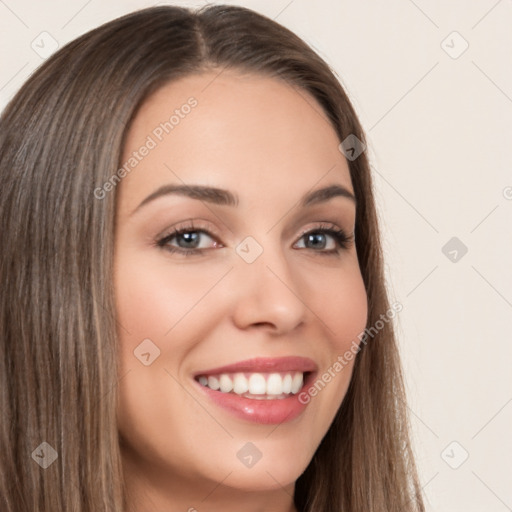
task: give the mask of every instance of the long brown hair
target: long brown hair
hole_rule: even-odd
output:
[[[329,66],[295,34],[268,18],[241,7],[217,5],[196,10],[167,6],[145,9],[111,21],[67,44],[38,68],[4,110],[0,120],[0,223],[3,243],[0,255],[0,454],[0,511],[5,512],[86,512],[125,512],[126,502],[115,414],[117,395],[117,329],[112,281],[115,193],[98,200],[93,193],[117,171],[127,130],[143,101],[162,85],[195,72],[231,68],[283,79],[300,91],[307,91],[322,105],[341,141],[351,134],[364,142],[364,134],[346,94]],[[357,354],[350,386],[337,415],[306,470],[296,482],[295,503],[299,511],[408,512],[424,510],[408,431],[409,427],[399,355],[392,324],[388,322]],[[369,304],[368,326],[373,326],[390,307],[385,286],[380,238],[368,160],[365,153],[348,163],[357,202],[355,237]]]

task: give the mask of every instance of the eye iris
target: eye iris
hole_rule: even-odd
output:
[[[307,235],[308,237],[308,241],[312,241],[313,243],[313,247],[319,247],[324,248],[325,246],[325,239],[321,237],[325,237],[325,234],[321,233],[314,233]],[[319,244],[317,243],[320,242]]]
[[[192,248],[196,248],[197,245],[200,237],[199,232],[185,232],[187,233],[182,233],[178,235],[178,240],[181,240],[180,239],[185,241],[185,248]],[[192,244],[193,247],[192,247],[188,244]]]

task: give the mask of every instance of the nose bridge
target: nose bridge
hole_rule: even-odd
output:
[[[269,323],[281,331],[289,330],[302,322],[307,309],[301,296],[301,287],[287,257],[281,242],[274,237],[268,235],[257,240],[252,236],[248,236],[237,246],[236,250],[239,260],[236,265],[237,284],[239,288],[235,310],[235,318],[238,324],[247,326],[252,323]]]

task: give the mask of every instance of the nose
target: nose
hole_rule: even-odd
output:
[[[266,247],[258,258],[253,263],[248,263],[242,259],[236,262],[235,276],[237,289],[234,295],[234,305],[233,319],[238,328],[245,329],[257,327],[268,329],[271,334],[281,334],[291,331],[301,325],[305,320],[309,309],[304,300],[303,296],[305,291],[301,285],[299,277],[294,273],[281,250]]]

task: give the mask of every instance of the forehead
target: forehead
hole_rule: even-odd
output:
[[[342,183],[352,191],[348,163],[338,148],[339,140],[324,111],[315,99],[305,91],[274,78],[226,70],[206,72],[189,76],[165,85],[147,99],[140,108],[127,134],[121,165],[134,158],[134,153],[146,146],[150,148],[121,183],[123,197],[135,200],[165,183],[194,183],[238,190],[240,197],[264,193],[268,195],[276,194],[301,195],[321,181]]]

